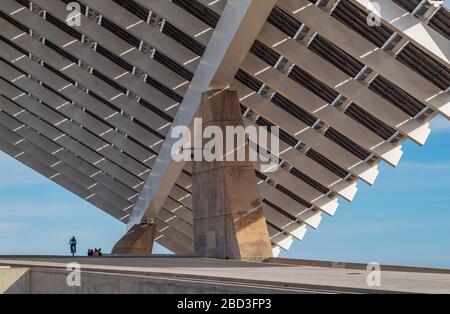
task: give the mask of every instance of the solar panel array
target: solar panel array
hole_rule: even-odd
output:
[[[0,8],[0,149],[60,185],[121,221],[126,223],[146,179],[152,171],[153,164],[226,4],[226,0],[127,0],[78,0],[81,6],[80,26],[71,27],[66,24],[69,0],[1,0]],[[356,0],[329,1],[279,0],[232,83],[232,88],[238,91],[244,119],[249,124],[281,126],[281,170],[274,173],[255,172],[261,192],[269,232],[275,254],[289,249],[295,239],[302,240],[307,230],[318,228],[324,213],[333,217],[340,198],[351,202],[356,194],[358,181],[374,184],[381,161],[396,167],[402,155],[402,144],[409,139],[423,146],[430,131],[429,122],[439,114],[448,117],[450,65],[385,21],[378,28],[367,25],[369,12]],[[156,221],[159,227],[156,241],[173,252],[189,254],[193,252],[193,219],[191,165],[188,164],[170,193]],[[445,7],[433,8],[421,1],[393,0],[403,11],[449,40],[450,13]]]

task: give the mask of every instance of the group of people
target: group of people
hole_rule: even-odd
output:
[[[102,251],[101,247],[100,249],[94,248],[96,249],[89,249],[88,252],[88,256],[98,257],[102,256]]]
[[[77,249],[76,251],[77,245],[77,241],[74,235],[70,240],[69,243],[70,248],[70,252],[72,256],[75,256]],[[102,250],[100,247],[99,249],[95,248],[96,249],[89,249],[87,255],[90,257],[98,257],[102,256]]]

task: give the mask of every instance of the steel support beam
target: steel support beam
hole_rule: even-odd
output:
[[[185,97],[175,118],[172,128],[182,125],[186,126],[191,124],[199,106],[202,93],[211,89],[221,89],[228,88],[252,44],[270,13],[276,1],[272,0],[229,0],[215,31],[212,36],[201,62],[187,91]],[[155,162],[154,170],[148,178],[132,213],[128,227],[129,229],[135,224],[140,223],[145,216],[152,218],[156,216],[175,182],[184,167],[184,163],[175,163],[172,159],[171,153],[172,147],[176,140],[168,136],[165,141]]]

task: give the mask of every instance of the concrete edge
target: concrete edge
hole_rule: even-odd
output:
[[[307,266],[311,267],[334,268],[338,269],[361,270],[367,270],[367,264],[361,263],[334,262],[332,261],[306,260],[299,259],[277,258],[268,258],[263,262],[270,264],[274,264],[290,266]],[[386,265],[380,264],[382,271],[408,272],[421,273],[446,274],[450,274],[450,269],[431,268],[425,267],[404,266],[390,265]]]
[[[409,294],[406,292],[391,290],[369,289],[340,286],[330,286],[309,284],[291,283],[263,280],[243,279],[224,277],[170,273],[152,272],[137,270],[103,269],[98,265],[87,265],[87,267],[82,267],[82,271],[87,272],[105,273],[127,275],[135,275],[157,277],[177,279],[197,280],[197,281],[233,284],[249,284],[257,286],[262,286],[276,288],[280,288],[301,289],[326,293],[364,294]],[[13,263],[5,263],[0,260],[0,266],[5,265],[30,268],[31,272],[34,269],[45,270],[49,270],[53,269],[66,271],[65,266],[26,264],[25,260],[19,263],[11,261]]]

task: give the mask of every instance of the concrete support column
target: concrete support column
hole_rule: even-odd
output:
[[[112,251],[112,254],[125,254],[146,255],[150,255],[152,251],[157,229],[157,224],[139,224],[141,225],[136,225],[125,234],[115,245]]]
[[[204,161],[193,161],[193,194],[195,255],[201,257],[223,258],[239,260],[260,261],[272,256],[272,251],[266,222],[256,181],[254,166],[251,161],[214,161],[210,162]],[[237,91],[211,91],[203,94],[198,116],[203,118],[203,130],[210,126],[220,127],[224,136],[224,147],[226,142],[226,126],[244,126]],[[203,146],[209,140],[204,139]],[[227,153],[225,146],[222,150]]]

